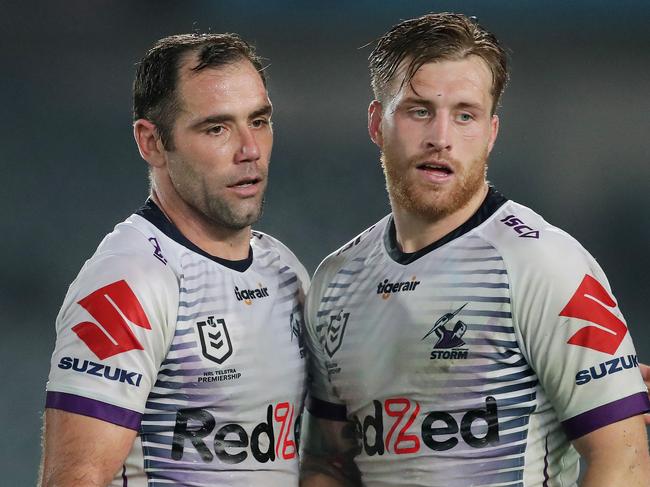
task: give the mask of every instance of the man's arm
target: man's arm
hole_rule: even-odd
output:
[[[122,466],[131,448],[136,435],[136,431],[119,426],[97,419],[60,410],[47,408],[45,412],[43,453],[40,486],[45,487],[104,487],[110,483],[116,473]]]
[[[644,421],[640,414],[603,427],[575,440],[573,444],[587,463],[587,470],[581,487],[607,487],[616,486],[637,487],[647,487],[650,483],[650,457],[648,451],[647,436]]]
[[[305,419],[304,448],[301,454],[300,481],[300,487],[353,487],[361,485],[359,472],[353,459],[358,452],[358,448],[355,436],[354,425],[349,422],[329,420],[315,417],[305,410]]]

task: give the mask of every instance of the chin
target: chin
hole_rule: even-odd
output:
[[[472,190],[458,184],[449,187],[432,190],[431,188],[415,188],[401,192],[402,194],[396,200],[403,208],[422,219],[430,221],[437,221],[461,210],[465,208],[481,187],[479,186]]]

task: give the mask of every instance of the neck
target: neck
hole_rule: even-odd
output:
[[[433,220],[411,212],[393,203],[392,212],[395,224],[397,242],[401,250],[406,253],[416,252],[447,235],[467,221],[480,207],[488,192],[488,187],[486,183],[471,198],[464,206],[449,214]]]
[[[251,232],[250,226],[240,230],[229,229],[218,225],[190,206],[174,192],[170,194],[157,191],[155,187],[151,191],[151,198],[166,216],[186,238],[202,250],[211,255],[228,260],[242,260],[248,258]]]

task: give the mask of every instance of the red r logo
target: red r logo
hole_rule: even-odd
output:
[[[72,329],[99,359],[104,359],[120,353],[135,349],[142,350],[142,346],[131,330],[126,320],[145,329],[152,329],[143,309],[135,295],[124,279],[98,289],[78,302],[78,303],[89,312],[98,323],[84,322],[75,325]]]
[[[577,290],[560,313],[560,316],[582,319],[590,322],[598,326],[585,326],[572,336],[567,343],[588,348],[610,354],[614,354],[627,333],[627,326],[609,310],[615,308],[617,304],[604,287],[592,276],[585,275]]]

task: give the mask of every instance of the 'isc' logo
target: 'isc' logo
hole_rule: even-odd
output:
[[[173,437],[171,456],[173,460],[182,460],[187,441],[196,449],[205,463],[213,461],[215,455],[222,463],[237,464],[245,461],[249,455],[249,446],[253,457],[262,464],[279,458],[290,460],[297,456],[300,428],[300,415],[293,421],[295,407],[288,402],[282,402],[275,405],[269,405],[267,409],[266,421],[256,425],[250,434],[240,424],[230,423],[223,426],[214,433],[213,447],[214,455],[206,441],[216,426],[215,420],[208,410],[201,408],[180,409],[177,413]],[[275,425],[279,426],[277,437]],[[294,439],[289,438],[292,432]]]
[[[465,412],[459,423],[450,413],[442,411],[427,412],[422,422],[419,435],[407,432],[416,420],[420,412],[420,404],[405,398],[391,398],[384,401],[383,406],[380,401],[374,400],[374,415],[369,415],[362,419],[353,417],[360,442],[358,454],[363,449],[368,456],[382,455],[386,452],[398,454],[412,454],[421,450],[421,442],[434,451],[445,451],[453,448],[459,443],[458,432],[463,441],[475,449],[499,443],[499,433],[496,400],[490,396],[485,401],[485,408],[472,409]],[[475,436],[472,431],[472,426],[477,420],[487,425],[487,432],[482,436]],[[394,419],[390,427],[385,429],[384,414]]]
[[[539,239],[539,231],[532,228],[528,226],[521,220],[514,215],[509,215],[499,221],[512,228],[517,233],[519,237]]]

